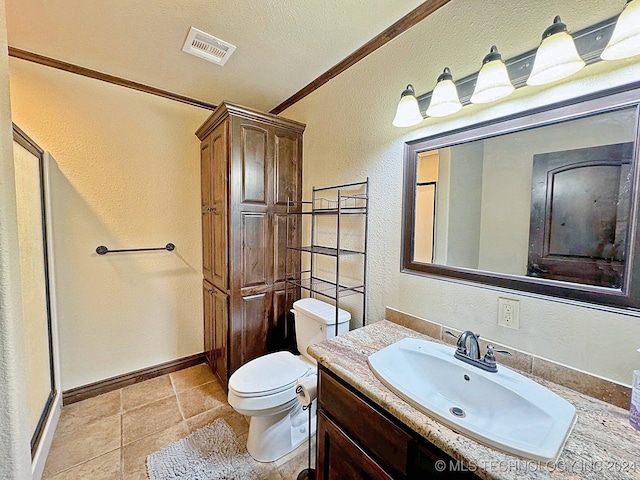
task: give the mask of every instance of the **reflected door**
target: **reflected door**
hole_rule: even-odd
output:
[[[620,288],[624,274],[626,243],[629,220],[631,173],[633,143],[623,143],[611,145],[534,155],[528,275],[538,277],[616,288]]]

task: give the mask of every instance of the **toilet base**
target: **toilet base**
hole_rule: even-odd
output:
[[[296,401],[292,409],[273,415],[250,417],[249,431],[246,445],[248,453],[258,462],[272,462],[286,455],[305,442],[309,437],[308,427],[309,423],[309,410],[302,410],[302,405]],[[316,425],[316,403],[314,399],[311,410],[311,435],[315,435]]]

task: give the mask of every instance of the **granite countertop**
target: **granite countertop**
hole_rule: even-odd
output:
[[[387,412],[479,476],[486,479],[513,479],[517,478],[540,479],[640,479],[640,433],[629,424],[628,411],[531,375],[526,375],[567,400],[576,408],[577,420],[558,460],[552,464],[527,460],[498,451],[461,435],[419,411],[394,394],[375,377],[368,366],[367,356],[405,337],[420,338],[433,341],[437,340],[391,322],[384,320],[332,339],[310,346],[308,351],[320,363],[352,386]]]

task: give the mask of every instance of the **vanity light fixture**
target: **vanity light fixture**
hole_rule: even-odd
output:
[[[443,72],[438,78],[436,86],[433,91],[430,104],[426,112],[427,115],[433,117],[442,117],[450,115],[459,111],[462,107],[458,94],[450,69],[446,67]]]
[[[545,30],[542,41],[537,51],[533,67],[530,75],[527,81],[527,85],[545,85],[562,79],[574,74],[583,68],[586,64],[583,59],[579,56],[572,36],[568,33],[566,25],[562,22],[560,16],[556,16],[552,25]]]
[[[558,15],[553,24],[545,30],[539,47],[503,61],[495,47],[485,56],[481,70],[454,83],[448,68],[442,73],[434,90],[416,96],[411,84],[403,93],[393,126],[413,126],[421,122],[426,111],[427,116],[445,116],[456,112],[464,105],[497,101],[509,95],[513,90],[528,85],[544,85],[563,79],[580,70],[586,65],[605,60],[616,60],[640,55],[640,0],[626,0],[626,5],[620,14],[589,26],[571,35]],[[405,109],[412,120],[402,120]]]
[[[616,25],[610,40],[601,55],[602,60],[617,60],[631,57],[640,54],[640,0],[628,0],[616,23]]]
[[[479,73],[474,91],[469,102],[479,104],[492,102],[507,97],[516,90],[511,81],[507,69],[495,45],[490,48],[490,53],[484,57],[482,67]]]
[[[424,119],[420,112],[418,102],[415,95],[415,91],[413,86],[410,83],[402,93],[400,101],[399,101],[395,117],[392,124],[397,127],[410,127],[418,124]]]

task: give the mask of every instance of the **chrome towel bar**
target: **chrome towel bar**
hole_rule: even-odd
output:
[[[165,247],[151,248],[127,249],[110,250],[105,246],[98,246],[96,249],[96,253],[100,255],[104,255],[108,253],[132,252],[147,251],[156,251],[163,250],[172,251],[175,249],[175,245],[172,243],[167,243]]]

